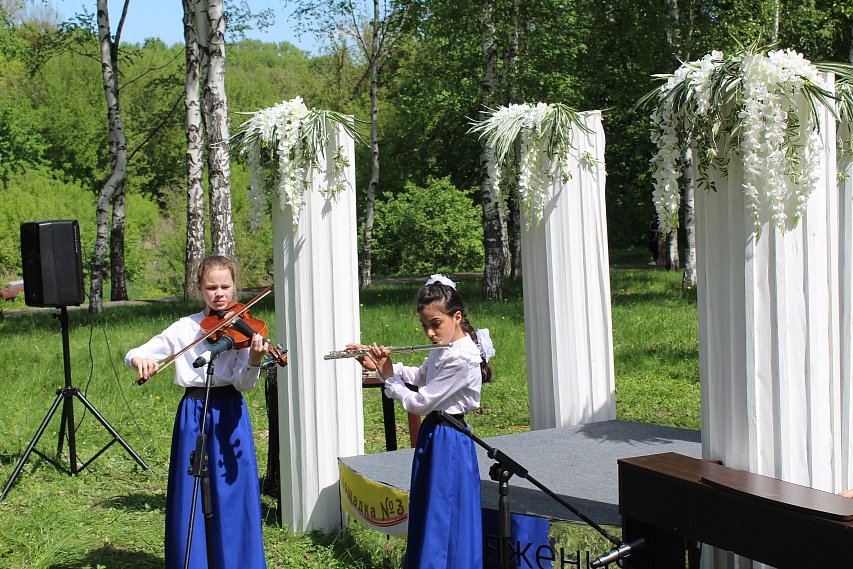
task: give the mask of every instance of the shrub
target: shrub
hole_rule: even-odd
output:
[[[438,272],[456,272],[482,269],[484,257],[483,249],[482,210],[472,199],[474,190],[461,190],[455,187],[448,178],[436,179],[430,178],[424,188],[408,182],[402,192],[393,195],[385,194],[376,202],[375,213],[373,260],[373,272],[378,275],[420,275]]]
[[[22,264],[20,242],[20,225],[25,222],[46,220],[77,219],[80,227],[83,255],[90,254],[95,236],[95,197],[78,183],[61,181],[51,172],[36,167],[25,172],[11,174],[6,185],[0,189],[3,206],[0,210],[0,277],[11,278],[21,274]]]

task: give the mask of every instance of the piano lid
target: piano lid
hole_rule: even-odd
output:
[[[702,461],[700,468],[700,480],[712,486],[771,502],[815,516],[838,521],[853,521],[853,500],[831,493],[757,474],[722,466],[715,463]]]

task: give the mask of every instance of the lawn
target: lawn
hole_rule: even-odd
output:
[[[0,566],[13,568],[162,567],[164,505],[169,446],[174,411],[181,394],[166,372],[140,387],[131,385],[136,376],[122,365],[123,354],[181,316],[197,310],[197,304],[174,301],[108,308],[102,317],[93,320],[86,311],[70,310],[70,347],[73,383],[151,467],[143,471],[119,445],[113,445],[73,478],[33,454],[0,509]],[[695,292],[680,289],[680,274],[648,269],[613,269],[611,277],[618,419],[698,429],[699,423],[698,349]],[[0,324],[0,481],[4,486],[64,382],[60,322],[47,311],[13,316],[8,309]],[[529,424],[521,285],[509,282],[502,302],[479,301],[480,280],[464,279],[460,287],[473,326],[490,328],[498,355],[491,361],[496,381],[484,387],[481,410],[469,419],[474,432],[483,437],[526,431]],[[294,536],[276,520],[274,499],[264,497],[266,551],[270,567],[328,567],[389,568],[398,566],[405,544],[351,523],[349,531],[329,536],[314,534]],[[376,286],[361,293],[362,340],[397,345],[425,343],[412,304],[419,283]],[[79,403],[75,407],[77,454],[85,462],[111,440],[108,434]],[[385,445],[378,389],[365,390],[365,444],[367,453],[383,451]],[[246,395],[254,426],[261,476],[266,470],[268,423],[262,387]],[[606,548],[584,529],[557,524],[552,533],[567,550]],[[59,412],[37,446],[45,455],[54,456],[59,438]],[[274,327],[272,299],[262,301],[253,314]],[[408,435],[400,412],[397,436],[402,445]],[[417,364],[424,354],[409,354],[402,359]],[[69,466],[67,443],[58,461]]]

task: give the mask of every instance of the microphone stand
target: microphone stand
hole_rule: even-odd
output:
[[[509,479],[514,475],[524,478],[575,515],[617,547],[623,546],[621,540],[610,533],[534,478],[524,467],[501,451],[491,446],[466,429],[465,424],[444,411],[439,411],[441,417],[452,427],[469,437],[477,444],[486,450],[489,458],[496,461],[490,469],[490,478],[499,483],[499,553],[502,569],[511,569],[512,553],[510,545],[511,533],[509,499]]]
[[[212,520],[213,512],[208,464],[208,456],[206,448],[206,425],[212,379],[214,372],[213,360],[208,361],[205,385],[205,392],[200,427],[197,435],[195,449],[190,454],[190,466],[187,472],[195,477],[193,489],[185,555],[184,569],[189,568],[192,539],[194,529],[197,499],[200,485],[202,493],[202,511],[204,516],[207,560],[208,569],[214,569],[213,528]]]

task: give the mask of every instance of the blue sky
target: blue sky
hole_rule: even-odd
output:
[[[182,0],[131,0],[125,25],[122,34],[122,40],[132,43],[138,43],[149,37],[160,37],[166,44],[183,43],[182,18]],[[300,38],[296,36],[293,23],[288,21],[289,10],[282,7],[282,0],[247,0],[252,12],[258,12],[267,8],[273,9],[276,17],[275,25],[263,32],[254,30],[247,33],[248,37],[270,42],[288,41],[306,52],[317,53],[317,45],[311,34],[305,34]],[[93,15],[96,10],[97,0],[52,0],[51,3],[62,19],[66,19],[85,7]],[[122,2],[118,0],[109,0],[111,22],[114,27],[119,18]],[[225,0],[226,9],[230,2]]]

